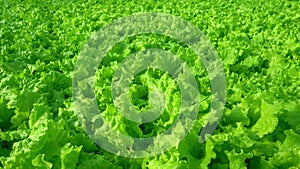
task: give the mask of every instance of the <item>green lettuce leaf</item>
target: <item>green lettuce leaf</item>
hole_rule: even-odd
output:
[[[278,123],[278,118],[276,115],[279,111],[280,110],[280,106],[270,104],[264,101],[262,101],[261,106],[261,116],[259,119],[251,129],[254,133],[255,131],[259,137],[262,138],[264,135],[272,133],[275,129]]]
[[[44,159],[45,158],[45,154],[40,154],[37,156],[32,161],[32,166],[33,164],[34,168],[39,169],[51,169],[53,165],[53,164],[49,162]]]
[[[280,147],[279,152],[277,153],[270,159],[271,163],[278,167],[283,168],[296,167],[300,168],[300,144],[299,139],[300,141],[300,135],[291,130],[286,130],[285,133],[287,136],[286,138]]]
[[[238,153],[236,152],[234,148],[232,151],[225,151],[225,153],[227,156],[229,160],[230,168],[230,169],[234,169],[238,168],[241,169],[247,169],[245,162],[246,159],[252,158],[252,153],[247,153],[243,152],[243,151],[242,149],[240,153]]]

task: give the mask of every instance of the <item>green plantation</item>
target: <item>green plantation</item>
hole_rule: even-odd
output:
[[[265,1],[235,0],[225,1],[221,0],[213,1],[203,0],[139,1],[53,0],[38,1],[34,0],[0,0],[0,169],[74,169],[104,169],[108,168],[129,169],[176,169],[206,169],[238,169],[242,168],[261,169],[300,169],[300,12],[299,1],[283,0]],[[142,158],[127,158],[107,151],[93,141],[86,133],[75,111],[72,92],[74,69],[81,50],[93,34],[116,19],[142,12],[154,12],[174,15],[191,23],[201,30],[214,47],[222,62],[226,78],[226,101],[223,115],[215,131],[204,143],[199,142],[201,129],[205,125],[212,98],[210,82],[204,66],[194,60],[195,54],[189,47],[167,36],[155,34],[142,34],[127,38],[114,46],[103,59],[96,72],[94,93],[100,110],[104,116],[107,123],[116,130],[128,136],[138,138],[154,137],[164,132],[176,121],[180,107],[180,90],[175,80],[166,72],[156,69],[147,69],[136,75],[129,88],[129,100],[137,110],[148,110],[151,104],[150,89],[160,89],[168,102],[166,110],[156,121],[141,124],[128,120],[116,109],[111,93],[111,83],[112,77],[119,64],[131,54],[149,48],[159,48],[177,55],[191,68],[199,89],[200,97],[199,109],[196,121],[186,137],[171,149],[158,155]],[[154,142],[159,145],[167,144],[170,140],[161,140]],[[178,133],[185,129],[177,127]],[[111,141],[117,138],[106,138]],[[175,137],[171,141],[179,141]]]

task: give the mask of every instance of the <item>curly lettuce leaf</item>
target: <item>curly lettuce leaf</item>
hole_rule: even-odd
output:
[[[280,109],[281,108],[280,105],[273,105],[268,103],[264,101],[262,101],[261,106],[261,116],[254,126],[252,126],[251,131],[256,132],[259,137],[261,138],[267,134],[269,134],[273,132],[277,126],[279,121],[277,116],[276,115]]]
[[[286,130],[285,133],[287,136],[284,141],[280,147],[279,151],[270,159],[271,163],[278,167],[283,168],[296,167],[300,168],[300,144],[299,139],[300,141],[300,135],[291,130]]]
[[[245,162],[246,159],[252,158],[253,154],[251,153],[247,153],[243,152],[243,151],[242,149],[240,153],[238,153],[236,152],[234,148],[232,151],[225,151],[225,153],[227,156],[229,160],[230,168],[231,169],[237,169],[235,168],[243,169],[247,169]]]
[[[34,168],[39,169],[51,169],[53,165],[53,164],[45,160],[45,154],[39,154],[39,155],[35,157],[32,161],[32,166],[33,164]]]

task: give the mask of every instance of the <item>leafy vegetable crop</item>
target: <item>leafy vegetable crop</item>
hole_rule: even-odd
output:
[[[64,168],[68,169],[77,168],[150,168],[218,168],[288,168],[293,169],[300,168],[300,42],[300,2],[287,0],[267,2],[263,1],[204,1],[189,0],[171,1],[91,1],[77,0],[65,1],[47,0],[42,2],[14,0],[9,1],[1,0],[0,23],[0,168],[16,169],[21,168]],[[195,63],[193,59],[194,55],[190,49],[166,36],[145,34],[126,39],[114,46],[100,64],[96,75],[95,92],[100,108],[111,125],[121,132],[133,137],[148,137],[157,135],[167,129],[176,120],[180,99],[180,92],[176,83],[169,74],[161,70],[149,69],[136,75],[130,87],[130,101],[140,110],[149,108],[148,91],[154,88],[159,88],[164,92],[169,103],[168,108],[158,120],[140,125],[125,119],[116,109],[111,98],[111,79],[117,65],[130,54],[145,48],[158,48],[169,51],[177,55],[191,67],[198,83],[201,101],[196,124],[186,137],[174,148],[158,156],[136,159],[125,158],[105,151],[93,142],[84,131],[75,114],[72,96],[72,81],[74,66],[80,51],[92,34],[115,19],[133,14],[139,12],[159,12],[171,14],[187,20],[204,32],[219,54],[225,70],[227,85],[227,94],[224,114],[214,134],[204,143],[199,143],[199,132],[209,111],[211,98],[209,78],[201,63]],[[162,143],[169,140],[161,140]]]

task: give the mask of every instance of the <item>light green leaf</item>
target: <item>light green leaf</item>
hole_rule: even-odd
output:
[[[53,165],[51,165],[53,164],[49,162],[44,159],[45,158],[45,154],[40,154],[37,156],[32,161],[32,165],[37,169],[51,169]]]
[[[262,101],[261,106],[261,116],[254,126],[252,126],[251,131],[256,132],[259,137],[261,138],[265,135],[273,132],[275,129],[278,123],[278,118],[276,115],[279,110],[280,112],[280,106],[270,104],[264,101]]]
[[[230,165],[230,169],[247,169],[245,162],[246,159],[248,158],[252,158],[252,153],[247,153],[243,152],[243,151],[242,149],[240,153],[238,153],[236,152],[234,148],[232,151],[225,151],[225,153],[227,156],[229,160]]]

